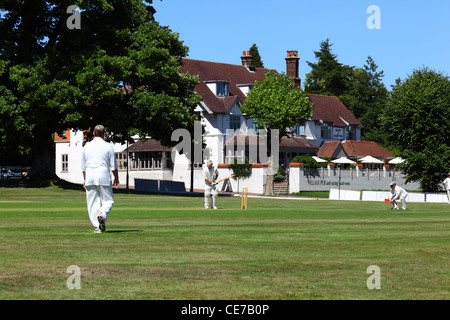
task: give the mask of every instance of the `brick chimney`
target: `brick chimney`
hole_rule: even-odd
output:
[[[300,87],[301,79],[300,81],[299,74],[299,62],[300,58],[298,56],[298,51],[294,50],[290,50],[292,51],[287,51],[286,64],[286,75],[293,81],[294,85],[295,89],[296,88]]]
[[[252,66],[252,56],[250,55],[250,51],[243,51],[243,55],[241,57],[242,65],[248,68],[251,68]]]

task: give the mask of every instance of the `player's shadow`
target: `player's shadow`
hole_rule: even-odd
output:
[[[142,230],[106,230],[105,233],[119,233],[134,232],[142,232]]]

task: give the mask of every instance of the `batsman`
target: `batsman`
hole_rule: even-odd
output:
[[[217,204],[218,192],[217,190],[215,181],[218,177],[218,169],[214,168],[212,160],[208,160],[206,167],[203,172],[204,179],[205,185],[204,189],[204,193],[205,209],[209,209],[210,202],[210,198],[212,198],[212,203],[211,208],[213,209],[217,209],[216,204]]]

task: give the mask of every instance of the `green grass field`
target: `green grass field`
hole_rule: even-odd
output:
[[[107,233],[95,234],[88,218],[84,192],[53,187],[43,188],[0,188],[0,299],[195,299],[206,300],[227,299],[252,300],[279,299],[283,300],[362,299],[450,299],[450,278],[449,247],[450,204],[408,203],[408,211],[391,211],[385,202],[361,202],[318,200],[289,200],[248,198],[248,210],[240,210],[240,197],[220,197],[218,202],[219,210],[203,210],[201,197],[184,197],[115,193],[115,204],[107,222]],[[373,264],[380,268],[381,288],[369,290],[366,283],[371,274],[367,273],[367,268]],[[66,270],[71,264],[80,267],[81,289],[68,289],[66,280],[73,275]]]

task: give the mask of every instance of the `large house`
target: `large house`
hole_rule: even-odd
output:
[[[202,96],[202,100],[195,110],[199,114],[206,133],[204,137],[206,148],[203,153],[204,160],[211,159],[216,164],[230,163],[235,157],[243,157],[247,154],[238,154],[227,147],[227,131],[233,130],[240,134],[248,135],[253,133],[254,126],[252,119],[245,119],[239,108],[254,85],[255,81],[263,79],[267,69],[252,67],[249,52],[244,52],[241,58],[241,64],[229,64],[189,59],[183,59],[182,72],[199,75],[199,83],[195,88],[196,93]],[[290,129],[291,137],[282,139],[279,148],[279,162],[285,169],[295,156],[304,154],[317,155],[320,146],[331,141],[360,140],[362,125],[337,97],[309,94],[310,101],[313,105],[313,114],[310,119]],[[135,178],[182,181],[189,186],[190,176],[190,163],[186,157],[178,154],[173,158],[171,157],[172,149],[164,146],[150,138],[143,142],[136,137],[135,142],[129,146],[116,144],[114,146],[119,167],[120,180],[124,182],[127,176],[131,187]],[[80,131],[67,130],[64,136],[55,136],[56,152],[56,173],[60,178],[77,183],[82,183],[80,164],[81,150],[85,135]],[[297,51],[287,51],[286,64],[286,73],[296,86],[300,85],[298,70],[299,57]],[[200,189],[204,187],[201,181],[201,165],[196,167],[194,179],[199,181],[194,188]],[[128,159],[129,166],[125,167]],[[269,70],[276,73],[276,70]]]

